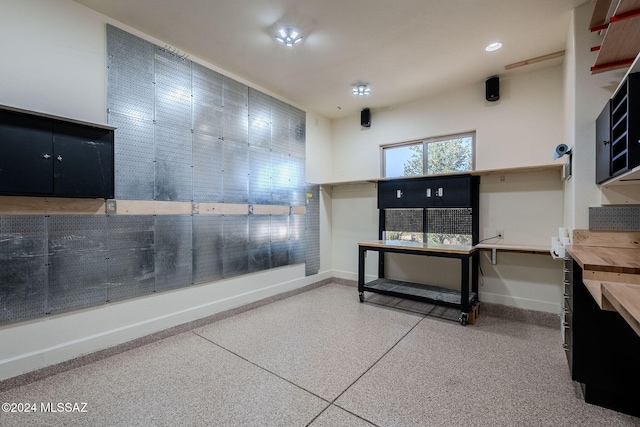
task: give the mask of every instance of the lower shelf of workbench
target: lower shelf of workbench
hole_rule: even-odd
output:
[[[435,286],[382,278],[379,278],[363,285],[362,291],[365,291],[400,297],[458,308],[462,306],[461,302],[461,294],[459,290]],[[478,298],[476,292],[469,292],[469,308]]]

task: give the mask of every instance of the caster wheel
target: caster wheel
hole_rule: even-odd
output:
[[[465,325],[467,324],[468,320],[468,313],[461,313],[460,317],[459,318],[460,324],[464,326]]]
[[[363,303],[365,299],[364,294],[363,292],[359,292],[359,299],[361,303]]]

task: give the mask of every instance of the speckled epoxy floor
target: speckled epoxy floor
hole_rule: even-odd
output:
[[[476,324],[463,327],[454,321],[376,304],[373,295],[362,305],[353,286],[329,284],[233,316],[171,335],[105,358],[1,391],[0,402],[42,403],[86,402],[85,412],[27,413],[0,413],[0,426],[333,426],[440,426],[463,425],[498,426],[525,425],[548,426],[640,426],[639,419],[584,403],[577,388],[570,378],[558,328],[483,313]]]

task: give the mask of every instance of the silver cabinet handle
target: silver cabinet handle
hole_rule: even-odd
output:
[[[63,159],[61,155],[58,155],[57,158],[57,160],[61,162]]]
[[[51,156],[50,154],[43,154],[42,158],[44,159],[48,159],[52,157]]]

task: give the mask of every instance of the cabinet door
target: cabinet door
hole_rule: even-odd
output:
[[[107,198],[114,198],[114,169],[113,130],[89,127],[73,123],[55,122],[54,127],[54,192],[56,196]]]
[[[405,180],[391,180],[389,181],[380,181],[378,184],[378,208],[381,209],[405,207],[406,193]]]
[[[50,120],[40,117],[26,115],[9,111],[0,111],[0,194],[51,194],[53,190],[52,169],[52,124]]]
[[[608,102],[596,120],[596,174],[596,183],[601,183],[611,177],[610,164],[611,157],[610,108],[610,102]]]
[[[432,197],[428,206],[431,207],[470,207],[472,202],[471,197],[471,177],[465,176],[453,176],[435,180],[430,186],[432,186]]]

